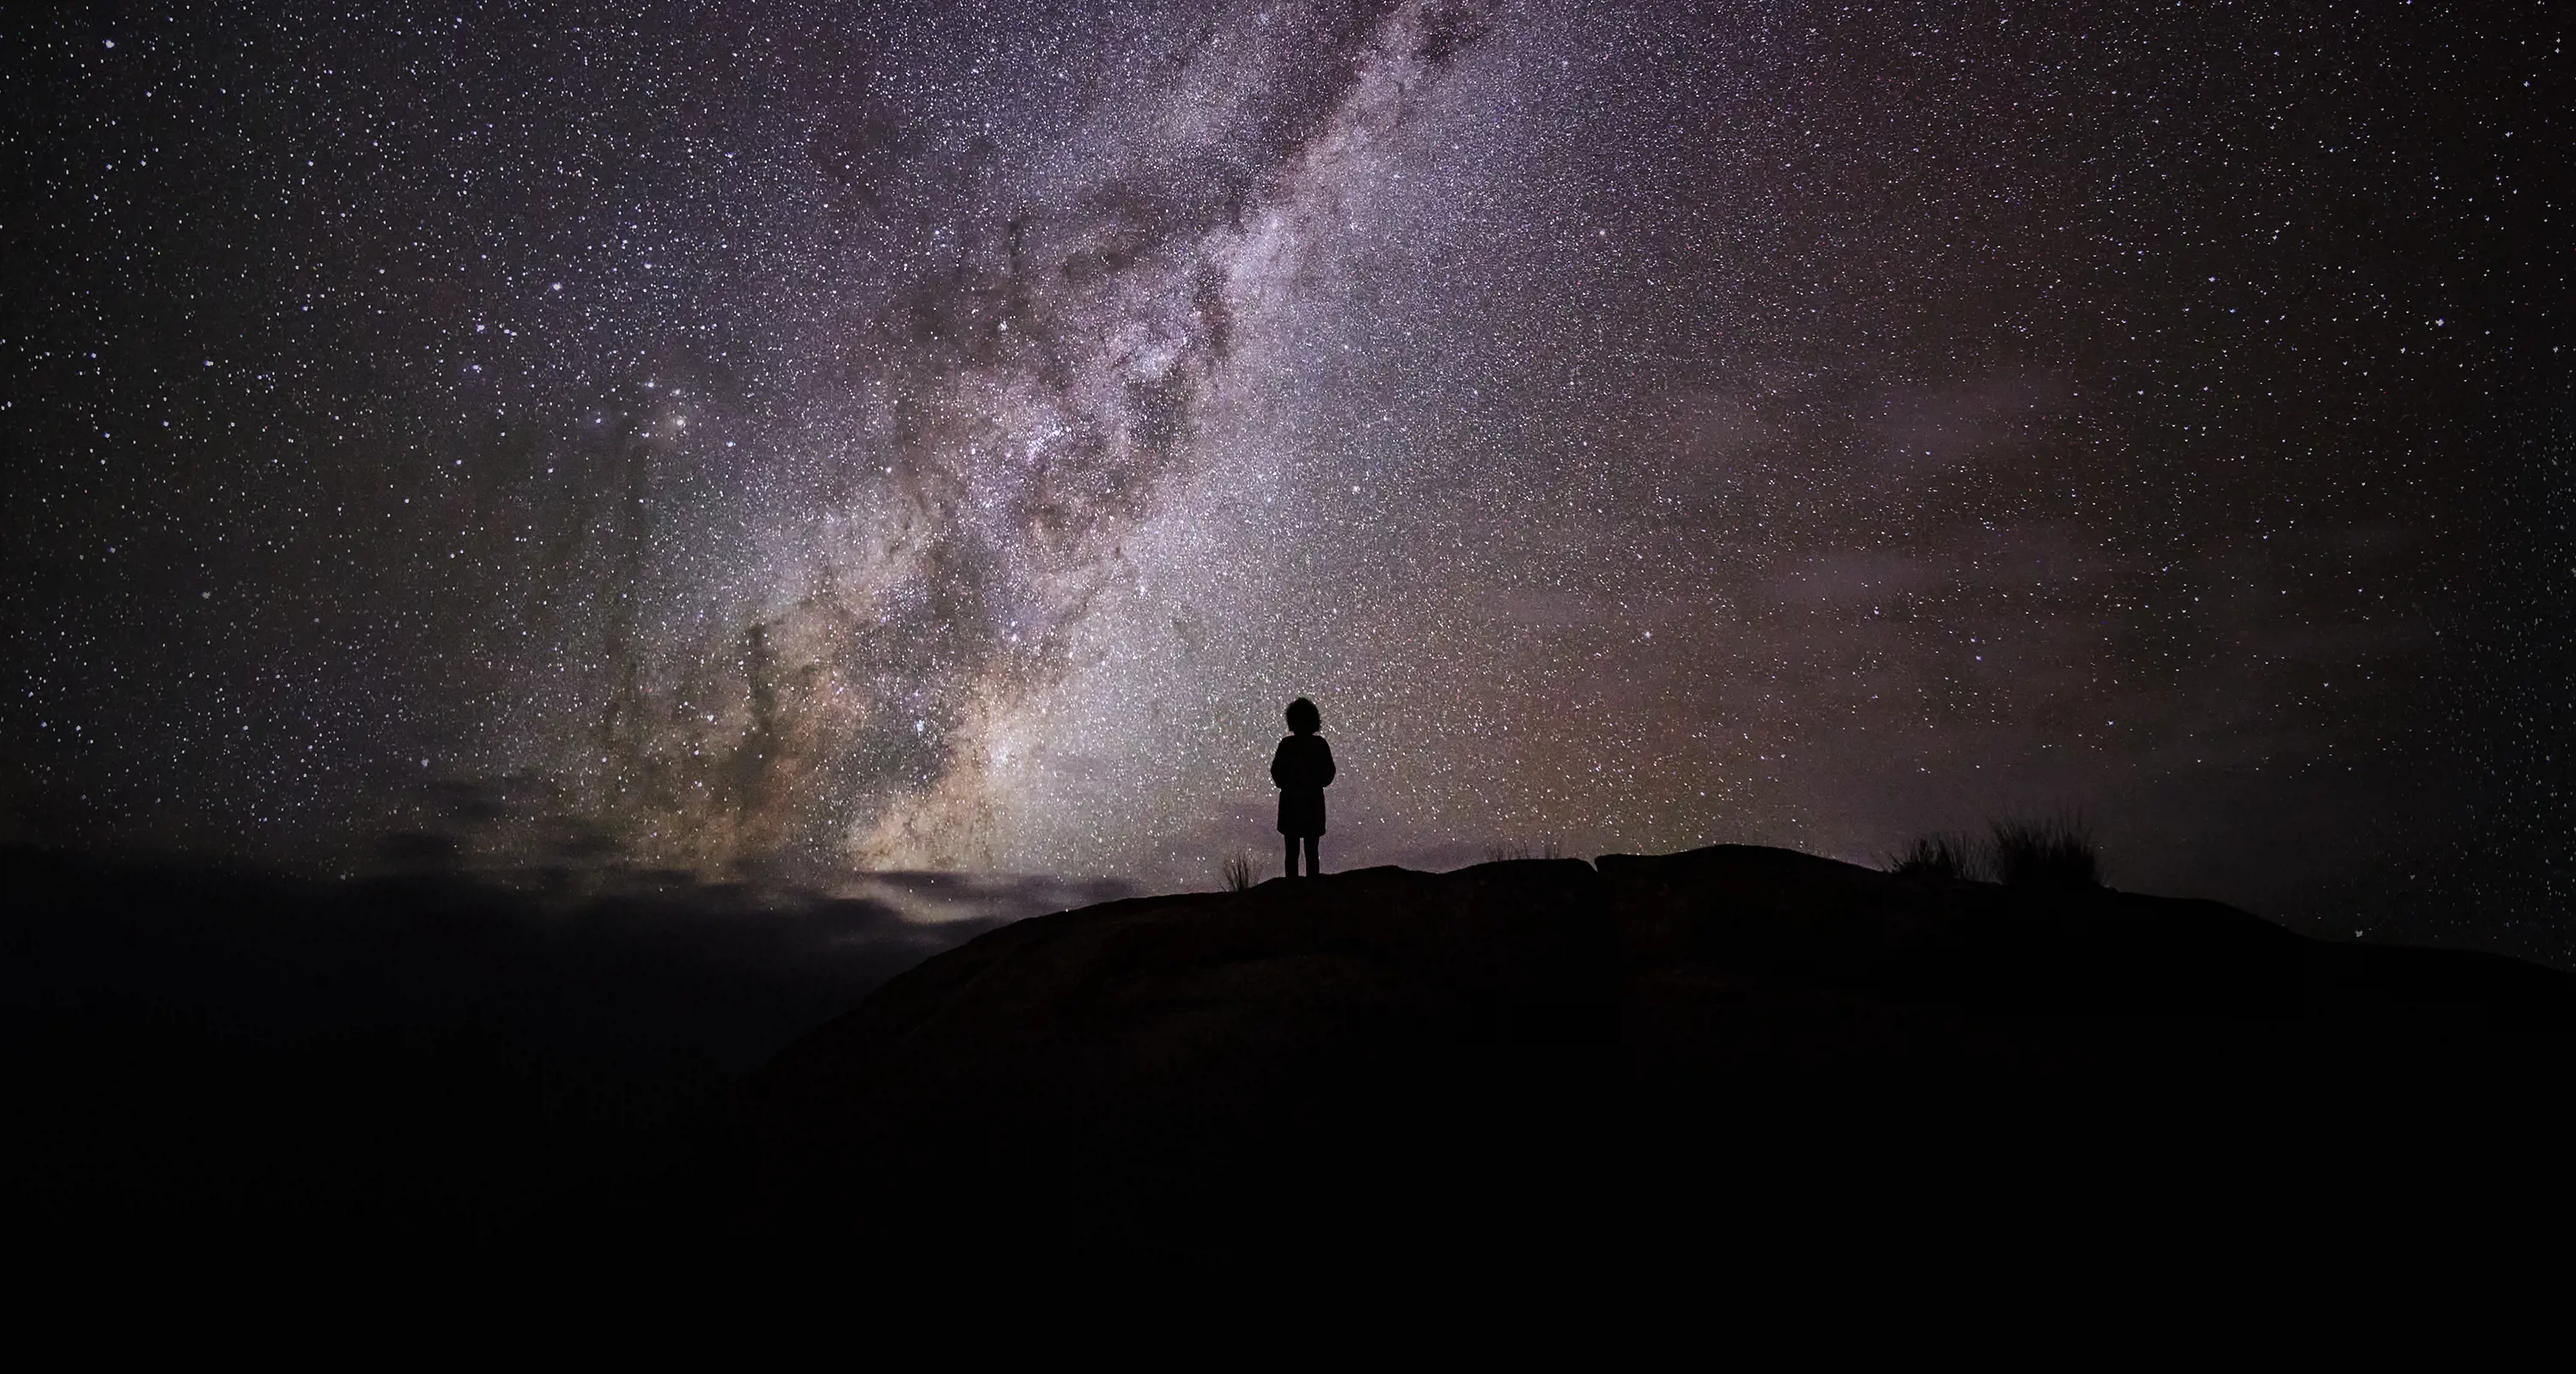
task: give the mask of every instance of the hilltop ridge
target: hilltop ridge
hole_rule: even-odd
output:
[[[2236,1195],[2260,1169],[2358,1124],[2415,1120],[2436,1101],[2460,1130],[2520,1109],[2486,1090],[2554,1056],[2576,1024],[2576,978],[2496,956],[2315,941],[2218,902],[1893,875],[1781,849],[1720,846],[1665,856],[1495,862],[1441,875],[1380,867],[1223,893],[1138,898],[1022,921],[928,960],[795,1045],[746,1082],[708,1199],[732,1233],[767,1243],[1183,1259],[1362,1248],[1483,1254],[1625,1238],[1655,1217],[1812,1217],[1821,1195],[1860,1209],[1940,1207],[1950,1191],[1886,1184],[1934,1173],[1995,1203],[2158,1161],[2127,1188],[2128,1205]]]

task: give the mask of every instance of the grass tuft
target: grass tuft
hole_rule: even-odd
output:
[[[2008,886],[2065,890],[2102,887],[2102,864],[2088,828],[2080,814],[2069,812],[2042,821],[1999,821],[1992,823],[1991,867],[1994,878]]]
[[[1222,877],[1225,889],[1230,892],[1242,892],[1250,890],[1254,885],[1251,858],[1244,852],[1238,851],[1223,862]]]
[[[1890,857],[1887,865],[1890,871],[1901,877],[1955,880],[1973,878],[1979,866],[1974,844],[1965,836],[1949,833],[1938,833],[1917,838],[1908,849]]]

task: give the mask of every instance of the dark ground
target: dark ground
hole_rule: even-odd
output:
[[[1497,863],[1437,876],[1382,868],[1228,894],[1141,899],[1022,922],[931,960],[750,1077],[700,1201],[725,1236],[759,1253],[901,1255],[1222,1271],[1278,1262],[1311,1272],[1495,1265],[1528,1273],[1824,1254],[1839,1264],[1922,1246],[1958,1263],[1986,1241],[2021,1236],[2015,1267],[2181,1245],[2186,1264],[2209,1265],[2327,1237],[2422,1236],[2556,1203],[2567,1140],[2557,1111],[2576,1014],[2576,978],[2489,955],[2313,941],[2218,903],[1893,876],[1785,851],[1727,846],[1662,857]]]
[[[9,1211],[18,1224],[116,1248],[189,1251],[264,1242],[328,1253],[426,1253],[499,1244],[551,1215],[634,1194],[686,1158],[729,1083],[923,957],[994,925],[914,926],[880,904],[618,871],[555,875],[572,889],[545,894],[460,875],[416,874],[334,883],[188,863],[118,863],[25,848],[0,851],[0,1073],[5,1073]]]
[[[1889,875],[1783,851],[1722,846],[1668,857],[1508,862],[1437,875],[1382,868],[1227,893],[1136,899],[1008,924],[910,968],[940,940],[872,903],[628,880],[587,896],[538,898],[451,876],[321,885],[236,872],[10,852],[1,994],[17,1233],[67,1245],[183,1254],[286,1245],[317,1256],[466,1255],[506,1262],[1030,1267],[1529,1264],[1793,1235],[1810,1248],[2027,1230],[2087,1251],[2196,1228],[2285,1238],[2461,1224],[2498,1206],[2555,1206],[2567,1139],[2557,1109],[2576,1032],[2576,978],[2489,955],[2313,941],[2219,904]]]

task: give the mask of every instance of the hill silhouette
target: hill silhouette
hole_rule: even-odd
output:
[[[1982,1226],[2070,1209],[2098,1228],[2223,1212],[2230,1227],[2314,1207],[2346,1216],[2355,1177],[2383,1209],[2428,1131],[2471,1143],[2497,1168],[2550,1107],[2543,1087],[2576,1022],[2576,979],[2492,955],[2318,942],[2219,903],[1888,874],[1775,848],[1722,846],[1666,856],[1496,862],[1443,875],[1377,868],[1226,893],[1142,898],[1022,921],[928,960],[750,1076],[695,1204],[748,1252],[1168,1261],[1311,1259],[1337,1265],[1636,1253],[1642,1238],[1921,1224]]]
[[[0,1136],[0,1202],[29,1246],[59,1253],[94,1245],[164,1254],[288,1247],[312,1254],[424,1254],[477,1249],[566,1213],[661,1186],[734,1080],[925,956],[1010,918],[1111,894],[1115,887],[935,874],[883,875],[879,886],[934,902],[951,921],[918,923],[885,901],[606,868],[555,874],[554,893],[465,872],[393,874],[340,883],[217,863],[113,858],[0,845],[0,1073],[12,1126]]]
[[[631,888],[553,906],[456,877],[324,885],[224,870],[126,867],[13,851],[0,1008],[15,1119],[7,1176],[29,1244],[225,1251],[286,1242],[315,1255],[460,1253],[475,1263],[856,1266],[1063,1273],[1066,1263],[1407,1265],[1436,1261],[1551,1266],[1687,1243],[1987,1234],[2006,1224],[2064,1228],[2092,1246],[2175,1224],[2307,1234],[2488,1195],[2522,1204],[2561,1185],[2556,1083],[2576,1029],[2576,978],[2492,955],[2309,940],[2219,903],[1878,872],[1784,850],[1728,845],[1667,856],[1507,860],[1438,875],[1384,867],[1216,893],[1126,899],[974,929],[910,927],[879,905],[725,887]]]

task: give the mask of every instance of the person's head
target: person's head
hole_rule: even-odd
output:
[[[1318,732],[1321,723],[1319,710],[1311,701],[1300,696],[1288,705],[1285,712],[1286,722],[1292,733],[1303,735]]]

